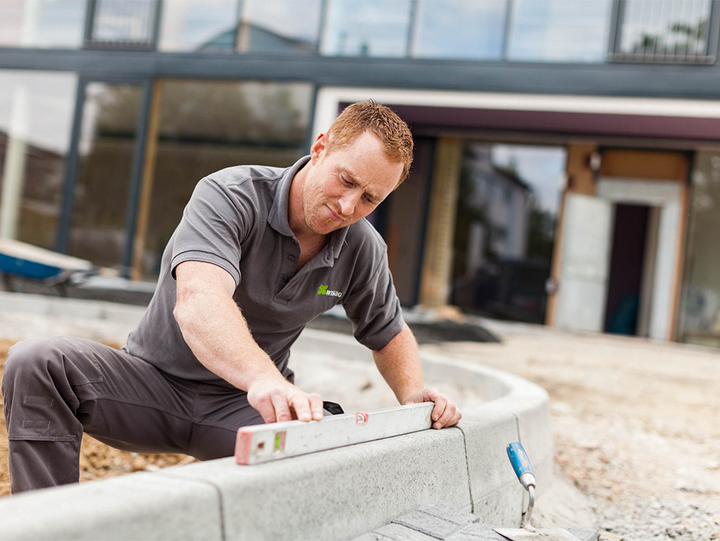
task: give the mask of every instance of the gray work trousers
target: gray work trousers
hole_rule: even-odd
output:
[[[246,393],[240,390],[178,378],[164,373],[145,361],[124,351],[79,338],[27,339],[10,347],[5,365],[2,390],[9,445],[9,467],[12,493],[76,482],[79,478],[79,453],[83,431],[109,445],[127,451],[161,453],[183,453],[204,460],[233,455],[237,430],[241,426],[263,423],[260,414],[248,404]]]

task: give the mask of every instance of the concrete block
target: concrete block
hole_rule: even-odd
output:
[[[520,523],[522,497],[524,492],[513,471],[506,452],[507,444],[518,440],[516,417],[512,413],[493,409],[483,405],[468,412],[461,421],[459,426],[465,436],[471,488],[474,502],[474,514],[484,521],[496,526],[516,526]]]
[[[436,541],[437,537],[432,536],[407,526],[395,523],[392,523],[374,530],[374,532],[381,535],[386,539],[397,541]]]
[[[464,512],[456,508],[441,504],[429,504],[418,507],[418,511],[440,518],[462,527],[479,521],[478,517],[469,512]]]
[[[445,541],[507,541],[507,539],[493,531],[492,527],[484,523],[475,523],[467,526],[445,539]]]
[[[154,475],[211,481],[222,491],[226,540],[284,539],[348,539],[379,527],[425,503],[442,503],[461,508],[469,507],[470,501],[464,447],[460,430],[432,430],[251,466],[238,466],[232,458],[205,462],[161,471]]]
[[[504,487],[475,500],[474,507],[474,513],[481,521],[489,524],[493,527],[518,527],[521,521],[523,509],[522,505],[524,491],[518,481],[514,482]]]
[[[389,538],[373,531],[374,532],[369,532],[353,539],[350,541],[387,541]]]
[[[220,499],[216,489],[205,482],[179,480],[146,473],[139,473],[96,482],[36,491],[0,499],[0,537],[6,541],[36,541],[66,539],[94,541],[139,539],[146,540],[202,540],[211,541],[223,539],[221,527]]]
[[[456,524],[443,518],[423,512],[419,510],[415,510],[394,520],[393,523],[402,525],[438,539],[444,539],[453,533],[461,529],[461,525]]]

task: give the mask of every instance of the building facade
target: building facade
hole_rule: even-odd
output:
[[[612,332],[720,346],[720,273],[713,239],[720,229],[720,67],[717,61],[720,8],[719,0],[229,0],[0,0],[0,238],[12,238],[85,258],[136,279],[152,280],[158,274],[160,255],[198,179],[215,170],[237,164],[288,165],[308,151],[311,142],[349,102],[370,98],[391,106],[410,124],[416,139],[416,156],[409,179],[370,218],[385,238],[398,292],[404,305],[456,304],[471,312],[574,329]]]

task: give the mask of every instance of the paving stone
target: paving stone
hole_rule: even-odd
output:
[[[439,517],[428,514],[417,509],[396,519],[392,521],[393,523],[403,525],[438,539],[444,539],[455,532],[461,529],[461,526]]]
[[[445,541],[507,541],[507,539],[501,536],[494,531],[491,526],[480,522],[470,524],[448,537]]]
[[[369,532],[357,537],[352,539],[351,541],[388,541],[387,537],[382,535],[375,532]]]
[[[373,532],[385,536],[381,539],[389,539],[395,541],[436,541],[437,538],[400,524],[392,523],[375,530]]]
[[[428,504],[418,508],[418,511],[423,512],[450,522],[459,526],[463,526],[474,523],[479,522],[480,518],[469,512],[464,512],[450,506],[441,504]]]

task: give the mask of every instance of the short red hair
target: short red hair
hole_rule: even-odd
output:
[[[403,164],[403,170],[400,180],[400,184],[404,181],[408,174],[413,158],[413,149],[414,145],[411,132],[407,124],[391,109],[372,100],[368,100],[352,104],[343,110],[333,123],[327,132],[328,138],[326,149],[328,153],[334,148],[340,148],[348,145],[359,136],[366,132],[372,133],[383,143],[387,157],[391,161]]]

